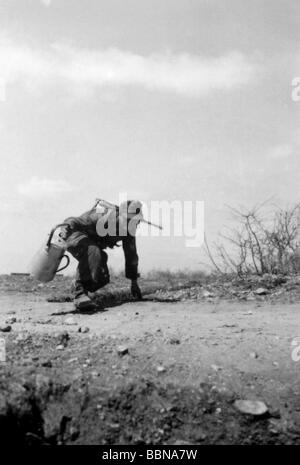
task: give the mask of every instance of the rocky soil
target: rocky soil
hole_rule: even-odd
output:
[[[100,307],[97,312],[82,314],[73,311],[70,292],[71,278],[58,277],[47,285],[37,284],[27,277],[2,276],[0,280],[0,342],[5,345],[6,361],[0,362],[0,434],[3,441],[15,444],[279,444],[300,444],[300,361],[292,358],[300,332],[300,279],[270,276],[245,280],[177,275],[166,273],[141,282],[145,297],[144,302],[133,302],[128,291],[128,282],[116,276],[113,283],[95,295]],[[244,403],[239,400],[261,401],[261,403]]]

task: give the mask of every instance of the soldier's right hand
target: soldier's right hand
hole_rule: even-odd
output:
[[[139,300],[142,300],[142,294],[138,284],[136,280],[132,280],[131,287],[131,293],[133,297]]]

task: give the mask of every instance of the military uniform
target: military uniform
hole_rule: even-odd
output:
[[[109,283],[110,278],[107,263],[108,258],[105,249],[114,247],[122,244],[125,258],[125,274],[128,279],[135,280],[138,278],[138,257],[136,247],[136,240],[135,236],[128,233],[125,235],[122,231],[120,217],[118,211],[99,211],[95,208],[77,217],[69,217],[64,221],[68,226],[62,236],[66,240],[67,250],[79,261],[76,273],[75,292],[75,299],[80,296],[89,292],[93,292]],[[111,219],[110,215],[114,215],[113,221],[115,221],[115,234],[102,237],[97,233],[97,225],[98,221],[102,222],[104,227]]]

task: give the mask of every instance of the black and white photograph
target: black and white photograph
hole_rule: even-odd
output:
[[[300,446],[300,0],[0,0],[0,390],[0,444],[35,449],[40,446],[96,446],[97,463],[139,463],[151,461],[200,463],[203,446]]]

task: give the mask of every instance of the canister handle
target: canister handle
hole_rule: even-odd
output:
[[[68,267],[69,263],[70,263],[70,259],[69,256],[65,255],[63,255],[62,259],[65,258],[67,259],[67,261],[66,265],[58,269],[56,272],[57,273],[63,270]]]

